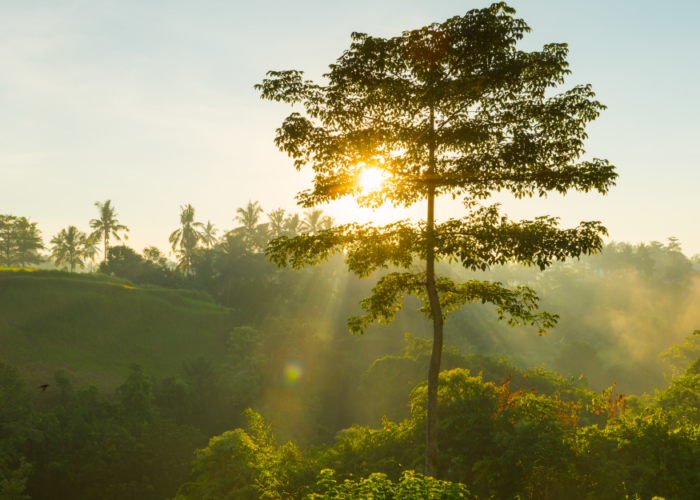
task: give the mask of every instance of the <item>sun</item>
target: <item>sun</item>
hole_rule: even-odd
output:
[[[379,189],[382,185],[385,179],[384,173],[378,169],[374,168],[368,168],[370,169],[365,169],[361,175],[360,184],[364,191],[373,191]]]

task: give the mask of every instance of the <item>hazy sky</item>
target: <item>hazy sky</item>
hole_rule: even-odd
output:
[[[349,44],[353,30],[388,37],[488,5],[473,1],[270,1],[264,2],[148,0],[128,1],[0,0],[0,212],[33,217],[48,239],[69,223],[88,231],[88,221],[97,214],[93,202],[112,199],[122,222],[131,228],[130,244],[139,250],[152,243],[166,251],[168,234],[178,226],[180,204],[193,203],[199,221],[210,220],[223,230],[234,227],[235,208],[259,199],[266,211],[280,207],[295,211],[294,193],[309,186],[310,172],[297,173],[273,144],[275,129],[291,110],[283,104],[261,101],[253,87],[271,69],[300,69],[316,80]],[[700,253],[699,208],[700,109],[698,60],[700,1],[510,1],[533,30],[520,47],[534,51],[549,42],[568,42],[572,74],[563,90],[589,82],[608,109],[589,129],[588,155],[607,159],[618,168],[618,184],[607,197],[591,194],[522,201],[507,195],[497,197],[511,217],[518,219],[547,214],[560,216],[565,227],[583,220],[602,220],[615,240],[637,242],[679,237],[687,254]],[[320,207],[340,221],[355,220],[385,222],[400,215],[386,211],[358,213],[349,202]],[[439,205],[438,218],[458,215],[459,204]],[[423,215],[419,206],[411,215]]]

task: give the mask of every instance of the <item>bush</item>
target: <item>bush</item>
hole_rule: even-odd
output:
[[[355,481],[346,480],[339,485],[335,479],[335,471],[326,469],[320,472],[317,483],[317,492],[306,495],[303,500],[445,500],[449,500],[469,497],[469,493],[463,485],[439,480],[422,476],[411,471],[404,472],[401,478],[397,483],[393,483],[383,474],[377,473],[371,474],[368,478]]]

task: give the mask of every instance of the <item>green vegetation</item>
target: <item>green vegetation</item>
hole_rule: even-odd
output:
[[[606,160],[580,161],[586,127],[604,108],[586,85],[549,98],[548,89],[563,84],[568,71],[566,44],[549,44],[539,52],[516,51],[516,43],[530,30],[504,2],[388,39],[354,33],[352,45],[330,69],[327,86],[314,85],[297,71],[271,72],[258,88],[266,99],[302,104],[307,116],[293,112],[277,131],[276,143],[300,168],[308,164],[315,171],[314,188],[297,195],[304,214],[277,209],[267,212],[253,199],[232,214],[237,227],[226,231],[197,221],[192,204],[180,206],[180,226],[168,237],[175,263],[153,245],[140,252],[122,243],[130,229],[120,223],[110,200],[95,203],[100,213],[89,236],[72,224],[57,234],[46,249],[37,224],[26,217],[0,215],[0,370],[0,500],[106,499],[175,500],[436,500],[440,499],[547,500],[697,499],[700,482],[700,256],[686,257],[678,240],[635,244],[602,241],[606,228],[592,221],[564,231],[553,216],[517,222],[478,202],[503,189],[518,197],[595,190],[605,195],[617,176]],[[383,227],[337,223],[314,205],[350,195],[362,206],[428,204],[425,222],[402,221]],[[438,222],[435,211],[436,196],[462,197],[467,216]],[[49,259],[60,271],[24,267],[48,265]],[[102,241],[105,258],[94,264]]]
[[[698,276],[691,263],[674,269],[668,262],[689,262],[675,245],[614,245],[576,264],[559,264],[544,272],[513,267],[497,267],[482,276],[507,282],[528,282],[563,319],[549,339],[498,324],[486,304],[458,311],[446,332],[440,413],[443,461],[436,484],[420,476],[425,433],[425,372],[431,349],[427,322],[408,306],[391,326],[371,327],[362,338],[348,335],[343,323],[379,276],[360,281],[347,273],[340,258],[302,272],[280,270],[229,234],[229,253],[203,248],[193,262],[194,274],[188,279],[161,261],[164,257],[152,249],[142,255],[124,246],[110,248],[115,275],[146,269],[187,286],[188,290],[141,285],[119,277],[38,270],[3,269],[0,273],[3,358],[20,368],[22,374],[5,363],[2,396],[3,491],[26,491],[33,499],[65,498],[173,498],[179,488],[184,498],[256,498],[287,494],[297,498],[393,489],[428,483],[449,496],[454,488],[480,498],[539,498],[542,491],[574,498],[581,491],[612,499],[635,497],[693,498],[696,479],[697,416],[700,400],[697,378],[697,336],[669,338],[659,334],[691,313]],[[623,371],[611,361],[632,346],[607,318],[620,318],[637,325],[656,315],[667,319],[633,331],[635,342],[656,353],[628,359]],[[216,305],[205,290],[216,290],[230,263],[239,291],[232,304],[246,303],[245,311]],[[654,395],[644,371],[654,359],[659,363],[657,387],[666,387],[659,355],[665,352],[677,375],[664,390]],[[563,377],[534,364],[543,357],[573,372]],[[601,394],[586,390],[589,378],[599,389],[619,384]],[[465,271],[444,264],[440,273]],[[518,354],[517,366],[500,356]],[[633,386],[640,397],[623,397]],[[667,300],[685,299],[669,310]],[[255,423],[246,428],[244,410]],[[651,256],[640,268],[639,254]],[[34,388],[48,382],[46,393]],[[192,473],[188,466],[198,448]],[[244,303],[246,293],[258,298]]]
[[[98,250],[84,232],[71,225],[68,228],[64,229],[51,239],[52,249],[50,259],[55,261],[56,267],[68,268],[71,273],[78,269],[85,269],[87,259],[94,262]]]
[[[600,396],[561,384],[553,395],[540,394],[534,390],[510,391],[509,382],[499,384],[487,383],[480,377],[472,377],[467,370],[457,369],[440,374],[440,420],[442,463],[450,464],[439,471],[440,481],[425,479],[411,471],[421,468],[420,458],[425,436],[427,388],[423,385],[416,389],[411,403],[412,417],[396,424],[385,420],[378,430],[356,426],[339,434],[332,446],[302,450],[290,443],[279,445],[261,416],[250,411],[247,430],[230,431],[211,440],[208,447],[197,452],[194,471],[199,477],[181,488],[179,499],[196,500],[213,498],[377,498],[369,495],[376,487],[391,499],[389,492],[420,484],[433,490],[436,498],[497,498],[502,499],[549,498],[621,500],[625,498],[650,498],[660,495],[676,499],[693,499],[700,486],[696,448],[700,443],[698,428],[676,419],[655,405],[635,415],[624,412],[624,398],[607,391]],[[542,374],[544,379],[557,382],[554,374]],[[347,480],[338,485],[334,475]]]
[[[236,311],[216,306],[205,293],[136,286],[125,280],[99,275],[79,275],[56,271],[30,271],[0,269],[0,352],[3,359],[19,367],[22,374],[32,385],[46,382],[57,369],[64,369],[80,384],[95,383],[111,392],[121,380],[130,362],[138,362],[151,373],[161,376],[176,373],[184,360],[202,355],[211,358],[221,359],[227,334],[235,325]]]
[[[452,379],[455,402],[440,408],[443,461],[451,465],[438,468],[437,482],[423,477],[425,374],[431,354],[430,327],[417,310],[422,304],[409,298],[392,325],[369,327],[362,339],[348,334],[344,319],[358,313],[357,303],[376,286],[382,271],[361,281],[348,272],[337,254],[324,264],[297,272],[278,268],[234,229],[207,246],[200,240],[192,255],[192,271],[189,278],[153,246],[140,253],[124,245],[110,247],[98,274],[10,268],[0,270],[0,347],[3,360],[0,498],[89,498],[173,498],[178,490],[183,498],[253,498],[346,496],[381,490],[390,496],[420,485],[450,497],[454,491],[477,498],[540,498],[588,492],[598,498],[694,498],[700,388],[697,371],[700,335],[685,336],[700,320],[697,270],[676,241],[635,245],[610,243],[598,254],[545,269],[508,265],[475,272],[442,261],[437,272],[461,281],[475,278],[531,287],[540,296],[543,307],[560,315],[559,324],[547,337],[537,337],[535,328],[510,328],[498,322],[487,303],[454,312],[446,324],[442,388]],[[275,237],[273,227],[259,221],[255,233]],[[249,407],[260,431],[246,425],[244,412]],[[301,218],[277,213],[283,222]]]
[[[17,266],[22,267],[39,263],[42,260],[37,252],[44,249],[41,233],[38,229],[36,222],[30,222],[28,218],[24,217],[17,217],[10,215],[0,215],[0,266]]]

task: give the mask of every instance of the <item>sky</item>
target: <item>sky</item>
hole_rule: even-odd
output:
[[[297,69],[321,83],[321,75],[349,46],[352,31],[388,38],[489,4],[475,1],[357,0],[353,2],[308,1],[122,0],[116,1],[0,0],[0,213],[27,216],[38,222],[46,241],[69,224],[86,232],[97,213],[94,202],[112,199],[122,223],[131,228],[129,245],[139,250],[151,244],[167,251],[167,237],[179,224],[180,205],[193,204],[198,220],[231,230],[236,208],[257,199],[266,211],[281,207],[296,212],[295,193],[310,187],[311,171],[298,172],[273,143],[275,130],[293,109],[281,103],[262,101],[253,86],[270,70]],[[614,241],[644,242],[678,237],[687,256],[700,252],[699,209],[700,164],[699,29],[700,1],[513,0],[509,3],[533,30],[520,44],[522,50],[539,50],[545,43],[568,42],[571,74],[561,91],[579,84],[592,84],[598,99],[609,107],[588,129],[587,155],[610,160],[621,177],[608,196],[592,193],[523,200],[504,194],[493,198],[513,220],[545,215],[559,216],[565,228],[586,220],[602,220]],[[406,212],[358,210],[350,200],[319,206],[339,222],[386,222],[406,217],[423,218],[424,206]],[[440,202],[436,218],[460,217],[458,202]]]

